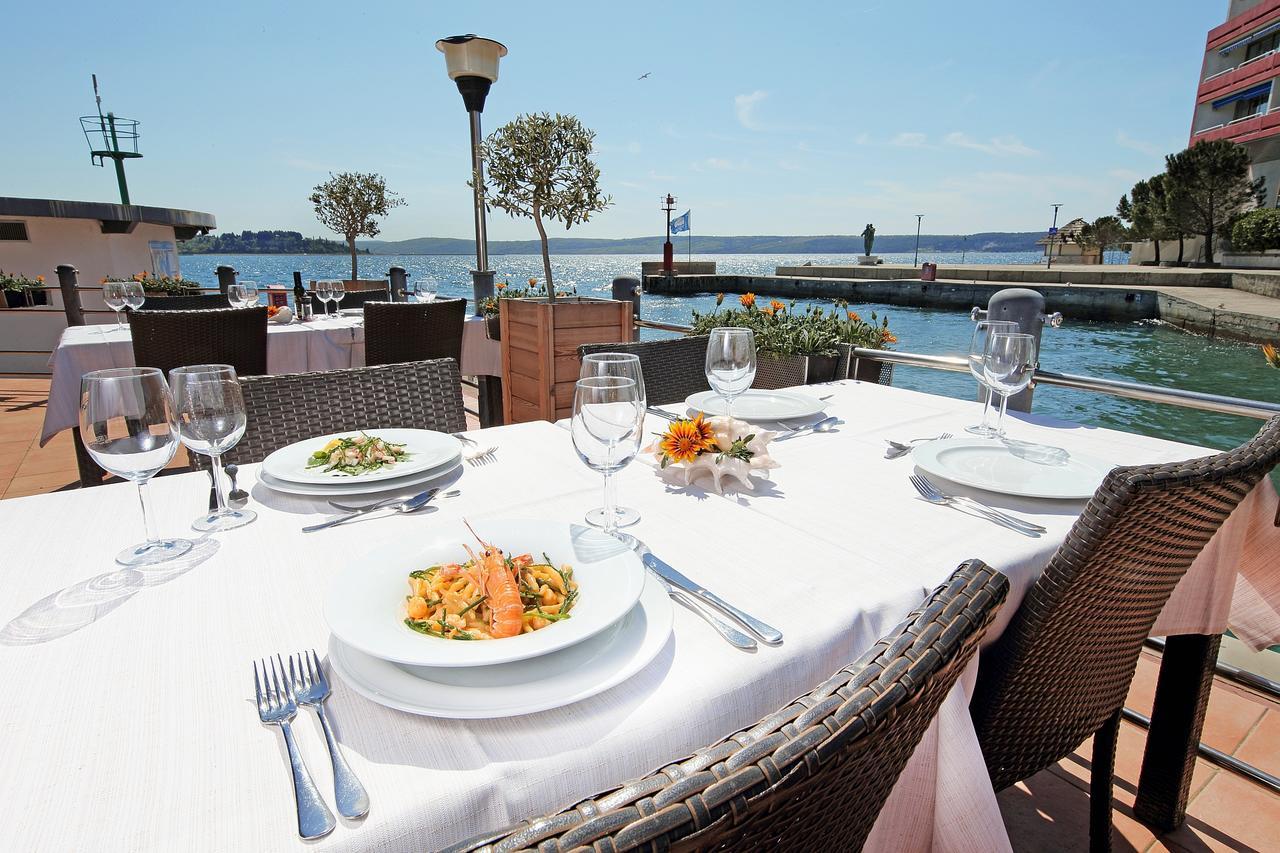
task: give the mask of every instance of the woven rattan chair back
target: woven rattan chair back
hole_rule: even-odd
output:
[[[985,653],[971,708],[993,784],[998,791],[1066,757],[1122,708],[1143,643],[1176,584],[1235,507],[1280,461],[1280,418],[1271,419],[1251,441],[1232,451],[1186,462],[1117,468],[1109,473],[999,638]]]
[[[974,559],[965,563],[906,620],[859,659],[804,696],[751,727],[658,772],[559,813],[532,820],[513,829],[466,841],[450,850],[519,850],[565,851],[582,847],[599,851],[662,850],[855,850],[861,847],[901,771],[1007,594],[1008,579]]]
[[[201,294],[148,298],[145,303],[145,311],[202,310],[225,309],[231,307],[226,295],[216,294]]]
[[[267,307],[259,306],[253,308],[185,311],[136,311],[129,314],[135,365],[160,368],[167,378],[170,370],[180,366],[198,364],[229,364],[242,376],[260,375],[267,372]]]
[[[292,443],[328,433],[362,429],[419,428],[448,432],[465,431],[466,423],[457,364],[452,358],[400,364],[305,373],[248,377],[240,380],[248,419],[244,436],[224,457],[225,461],[241,464],[257,462],[275,450]]]
[[[639,357],[648,405],[659,406],[682,402],[692,394],[708,390],[709,386],[705,375],[705,361],[708,335],[683,337],[667,340],[625,343],[587,344],[578,347],[579,358],[591,353],[610,352],[632,353]]]
[[[466,315],[466,300],[450,299],[423,304],[412,303],[370,302],[364,306],[365,336],[365,359],[367,365],[389,364],[450,357],[460,364],[463,334]]]
[[[328,310],[332,313],[345,309],[359,309],[371,302],[382,302],[390,300],[389,288],[363,291],[346,291],[343,298],[339,303],[328,302]],[[314,313],[323,315],[325,308],[312,291],[309,295]]]

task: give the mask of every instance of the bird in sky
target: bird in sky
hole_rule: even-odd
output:
[[[651,72],[646,72],[636,79],[641,80],[648,78],[650,76]]]

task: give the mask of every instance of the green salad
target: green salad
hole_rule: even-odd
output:
[[[308,470],[319,469],[324,473],[335,472],[346,475],[357,476],[392,466],[410,456],[403,444],[394,443],[361,432],[358,436],[335,438],[311,455],[306,466]]]

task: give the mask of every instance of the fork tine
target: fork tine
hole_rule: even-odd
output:
[[[295,665],[295,656],[291,654],[288,663],[288,673],[291,686],[291,692],[296,693],[303,684],[299,677],[297,668]]]
[[[292,681],[288,678],[288,673],[279,654],[277,654],[274,659],[278,665],[280,673],[280,677],[283,690],[282,695],[283,700],[286,705],[291,703],[293,699],[293,686]]]
[[[266,709],[264,705],[262,687],[259,677],[258,663],[254,660],[253,665],[253,669],[255,690],[256,702],[260,716],[264,714]]]
[[[937,498],[945,497],[928,478],[923,475],[917,475],[921,484],[923,490],[925,490],[927,494]]]
[[[324,690],[328,690],[328,683],[321,664],[315,651],[310,649],[309,663],[314,681]]]

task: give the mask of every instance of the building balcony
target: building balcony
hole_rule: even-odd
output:
[[[1280,106],[1266,112],[1205,128],[1192,133],[1191,144],[1202,141],[1226,139],[1239,143],[1248,143],[1280,135]]]
[[[1264,0],[1209,31],[1206,46],[1207,51],[1216,50],[1253,30],[1270,23],[1269,19],[1280,18],[1280,0]]]
[[[1259,56],[1205,79],[1197,89],[1196,104],[1218,99],[1235,91],[1270,80],[1280,75],[1280,51],[1273,51]]]

